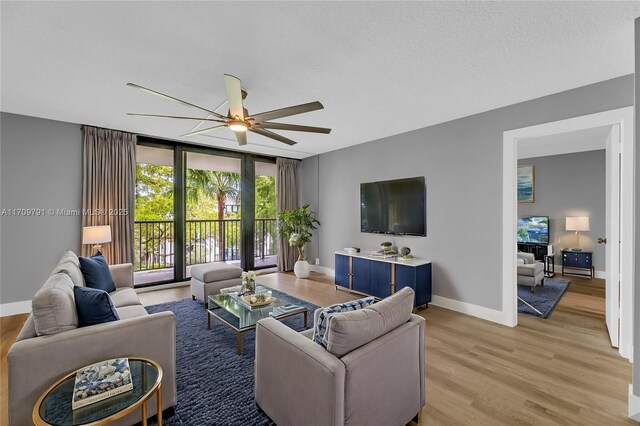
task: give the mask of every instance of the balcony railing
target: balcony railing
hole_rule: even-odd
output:
[[[240,260],[241,246],[240,219],[226,219],[224,220],[187,220],[185,231],[185,260],[187,266],[211,262]],[[145,271],[172,268],[174,264],[174,221],[134,221],[134,231],[135,271]],[[277,254],[277,238],[276,219],[255,219],[255,257],[263,259]]]

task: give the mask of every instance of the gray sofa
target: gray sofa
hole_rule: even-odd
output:
[[[278,426],[299,425],[337,426],[342,425],[404,425],[417,415],[425,403],[424,318],[412,314],[414,292],[408,287],[382,301],[364,309],[336,314],[330,319],[327,331],[328,344],[326,348],[312,341],[313,329],[298,333],[271,317],[257,322],[255,366],[255,401]],[[319,309],[315,313],[314,324],[318,321]]]
[[[524,253],[518,252],[516,258],[520,260],[517,266],[517,284],[531,287],[531,292],[534,293],[538,285],[543,285],[544,275],[544,267],[542,263],[535,260],[535,255],[528,253]]]
[[[176,330],[175,317],[171,312],[148,314],[141,304],[133,286],[133,264],[111,265],[110,270],[116,285],[116,291],[110,294],[121,320],[79,328],[73,293],[73,285],[84,286],[84,279],[80,271],[78,257],[69,250],[64,255],[43,286],[35,295],[32,304],[33,310],[7,355],[8,369],[8,386],[9,424],[17,426],[32,424],[31,418],[34,405],[41,394],[60,377],[81,367],[103,360],[119,357],[137,356],[152,359],[159,363],[163,370],[162,391],[163,409],[176,405],[175,366]],[[117,425],[130,425],[140,421],[139,409],[113,423]],[[149,416],[156,414],[155,399],[147,403]]]

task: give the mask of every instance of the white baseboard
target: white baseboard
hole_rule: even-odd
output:
[[[504,318],[504,315],[502,311],[484,307],[436,295],[432,295],[432,300],[429,304],[473,316],[481,319],[505,325],[508,325]]]
[[[330,268],[318,265],[310,265],[310,269],[311,271],[324,274],[330,277],[335,277],[335,270]]]
[[[436,295],[432,295],[432,300],[429,304],[436,306],[470,315],[482,319],[506,325],[503,312],[496,310],[451,299]],[[331,277],[335,277],[335,270],[330,268],[317,265],[310,265],[310,270],[316,272],[324,274]]]
[[[628,393],[629,397],[628,398],[628,417],[636,421],[640,421],[640,397],[633,394],[633,386],[631,383],[629,386]]]
[[[25,300],[27,301],[22,301],[10,303],[2,304],[0,306],[0,317],[8,316],[26,313],[30,313],[32,309],[32,300]]]

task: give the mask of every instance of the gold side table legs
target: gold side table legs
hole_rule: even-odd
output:
[[[157,406],[157,420],[158,426],[162,426],[163,419],[162,418],[162,396],[161,383],[157,388],[156,392]],[[148,415],[147,404],[147,400],[141,404],[141,420],[142,426],[147,426],[147,419]]]
[[[143,402],[141,407],[142,425],[143,426],[147,426],[147,418],[148,414],[147,413],[147,409],[146,402]]]
[[[162,426],[163,421],[162,404],[162,391],[161,386],[162,385],[158,386],[156,397],[157,399],[157,420],[158,426]]]
[[[242,351],[242,334],[243,333],[237,332],[237,354],[240,355],[241,355]]]

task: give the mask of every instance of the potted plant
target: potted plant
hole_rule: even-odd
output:
[[[392,246],[392,243],[388,241],[384,241],[386,242],[381,243],[380,247],[382,251],[386,251],[391,250]]]
[[[280,237],[288,239],[290,245],[297,247],[299,255],[297,261],[294,266],[294,272],[297,278],[307,278],[310,273],[309,265],[305,257],[304,247],[312,239],[312,232],[320,223],[314,216],[313,212],[309,211],[309,203],[300,207],[281,212],[278,216],[278,228]]]

